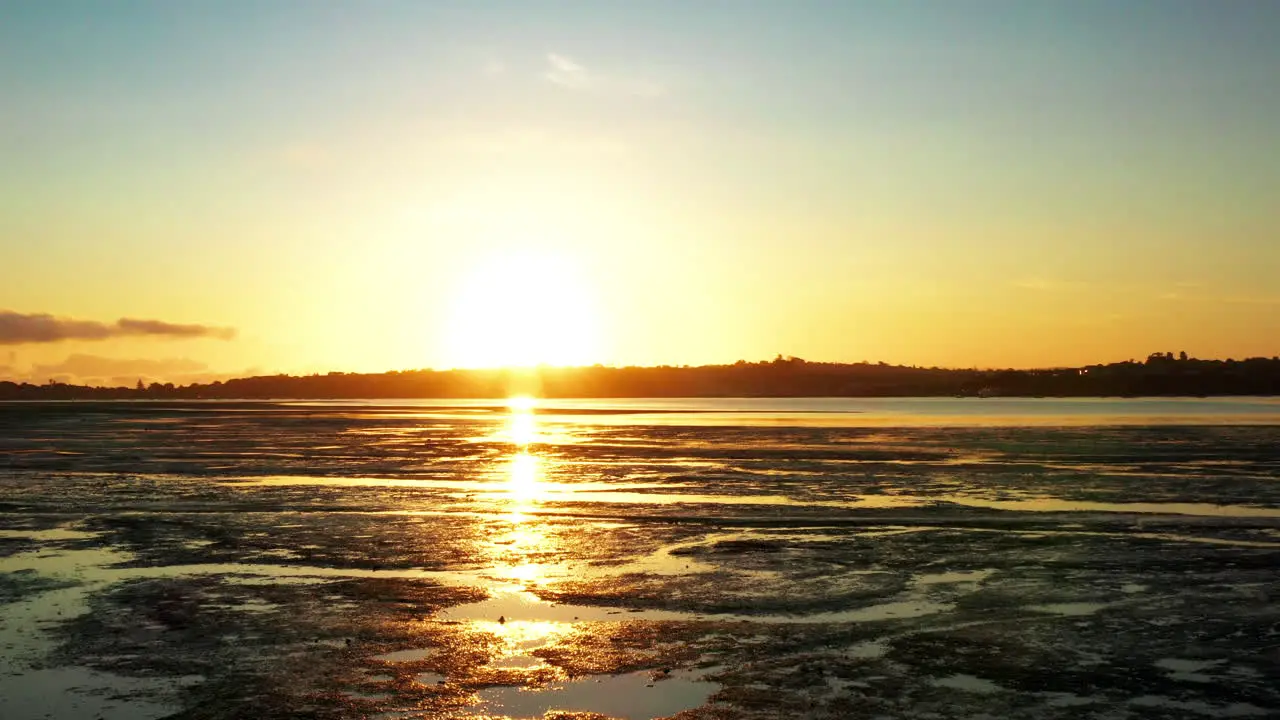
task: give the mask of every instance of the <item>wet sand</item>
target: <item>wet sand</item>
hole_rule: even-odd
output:
[[[1109,425],[842,427],[837,423],[682,424],[676,412],[657,423],[626,423],[624,413],[576,416],[365,408],[251,404],[0,408],[0,694],[3,718],[437,718],[470,717],[698,718],[847,717],[1267,717],[1280,707],[1280,427],[1263,425]]]

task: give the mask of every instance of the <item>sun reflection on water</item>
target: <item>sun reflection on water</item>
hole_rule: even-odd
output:
[[[545,479],[545,459],[537,454],[533,445],[541,440],[536,421],[536,400],[525,395],[508,399],[509,414],[503,434],[514,447],[503,469],[503,488],[500,495],[505,512],[503,526],[489,537],[489,552],[494,564],[494,576],[522,587],[548,584],[550,567],[541,563],[553,549],[554,543],[533,513],[540,504],[548,501],[556,490]]]
[[[514,444],[521,447],[526,447],[539,440],[533,412],[513,412],[505,432],[509,440]]]
[[[539,459],[527,451],[521,451],[513,456],[509,462],[507,486],[509,499],[517,511],[522,508],[528,509],[542,499],[546,493],[541,477]]]
[[[573,624],[555,621],[531,620],[504,620],[502,621],[477,621],[473,624],[477,629],[491,633],[501,641],[502,647],[498,654],[498,660],[525,657],[536,660],[531,652],[549,646],[573,630]]]
[[[505,577],[510,580],[522,582],[526,584],[543,585],[547,584],[550,580],[546,576],[546,567],[542,564],[530,562],[520,564],[507,568],[505,572]]]
[[[537,431],[535,414],[536,400],[528,396],[518,396],[508,399],[508,405],[510,411],[505,434],[508,440],[515,445],[525,448],[539,440]]]
[[[515,412],[522,412],[527,413],[532,411],[537,406],[537,401],[532,396],[524,395],[517,395],[508,399],[508,406]]]

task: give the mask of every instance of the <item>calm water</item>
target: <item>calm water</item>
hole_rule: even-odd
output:
[[[609,399],[550,399],[538,401],[542,412],[572,417],[575,411],[602,412],[619,411],[616,417],[595,414],[583,416],[594,423],[747,425],[778,424],[845,426],[913,426],[1018,425],[1280,424],[1280,397],[1234,397],[1226,398],[640,398]],[[293,403],[304,406],[391,407],[437,412],[452,408],[503,407],[506,399],[478,399],[474,400],[325,401],[321,403]]]

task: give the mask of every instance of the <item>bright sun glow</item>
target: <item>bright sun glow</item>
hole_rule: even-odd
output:
[[[508,487],[508,495],[518,508],[527,506],[538,501],[545,493],[540,477],[538,459],[527,452],[521,452],[512,457],[509,468]]]
[[[508,398],[508,406],[513,412],[522,413],[530,413],[536,406],[536,401],[533,397],[525,395],[520,395]]]
[[[590,364],[598,360],[599,346],[596,300],[588,290],[584,277],[563,260],[540,254],[510,254],[483,263],[456,288],[446,325],[445,349],[453,367],[484,368]]]
[[[476,628],[491,633],[499,638],[504,643],[503,656],[524,655],[533,649],[545,646],[572,631],[572,624],[552,621],[531,621],[514,620],[505,622],[481,621],[474,623]]]
[[[510,399],[508,404],[511,409],[511,413],[506,425],[505,432],[506,439],[518,446],[524,448],[538,440],[536,417],[533,411],[535,406],[535,400],[527,396],[518,396]]]

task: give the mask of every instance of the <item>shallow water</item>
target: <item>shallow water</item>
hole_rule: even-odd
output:
[[[697,675],[686,673],[674,673],[656,678],[649,671],[617,675],[603,676],[561,682],[538,688],[499,686],[480,691],[480,702],[475,714],[484,716],[503,715],[519,718],[540,718],[548,711],[588,711],[628,720],[643,720],[668,716],[687,709],[702,706],[717,688],[716,684],[697,679]]]
[[[0,690],[6,717],[191,717],[264,708],[283,716],[307,708],[334,717],[538,717],[550,709],[616,717],[761,717],[936,716],[1077,717],[1119,708],[1187,717],[1276,713],[1280,581],[1280,404],[1270,398],[1224,400],[796,400],[553,401],[536,413],[512,414],[498,401],[374,403],[138,403],[0,404]]]

